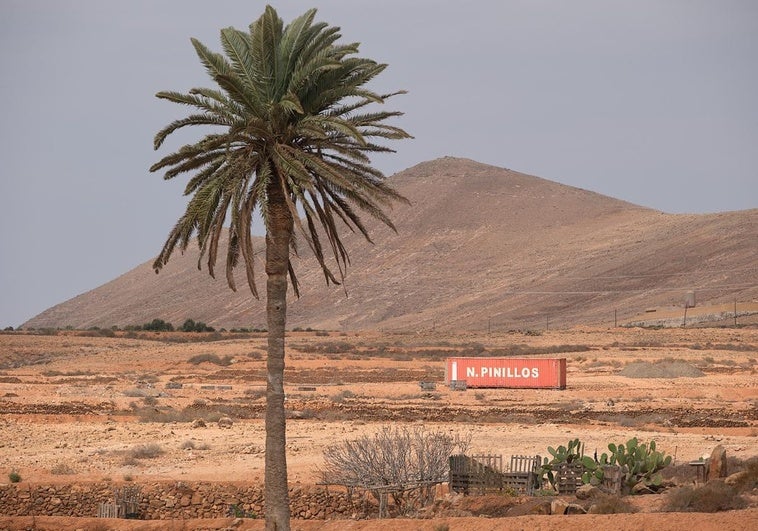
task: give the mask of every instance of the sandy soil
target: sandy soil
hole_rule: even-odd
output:
[[[289,475],[291,483],[315,483],[325,446],[372,432],[388,424],[420,424],[472,436],[472,451],[501,454],[547,454],[546,448],[580,437],[588,454],[634,436],[651,440],[680,464],[709,454],[716,444],[724,445],[728,455],[744,459],[758,454],[758,383],[755,359],[758,352],[758,329],[574,329],[533,335],[507,334],[412,335],[293,333],[288,340],[287,390]],[[50,336],[0,334],[0,471],[17,470],[24,480],[40,483],[102,481],[262,481],[265,337],[259,336],[210,342],[180,343],[124,337],[83,337],[73,334]],[[480,350],[503,352],[517,347],[531,356],[567,357],[568,387],[564,390],[473,389],[455,392],[442,385],[445,356]],[[446,519],[452,529],[503,529],[507,528],[574,529],[568,525],[595,525],[618,529],[682,529],[696,524],[702,529],[737,529],[756,517],[756,510],[715,514],[644,514],[587,517],[558,523],[545,516],[514,519]],[[632,361],[682,360],[705,373],[697,378],[627,378],[618,373]],[[294,522],[293,529],[433,529],[435,521],[362,522]],[[75,529],[95,525],[82,519],[36,518],[36,529]],[[165,453],[152,459],[128,459],[131,449],[142,444],[157,444]],[[109,522],[109,529],[169,529],[168,523]],[[229,520],[173,523],[176,529],[223,528]],[[27,520],[0,518],[0,529],[29,527]],[[232,429],[220,428],[214,421],[224,414],[235,419]],[[418,381],[437,381],[435,391],[423,392]],[[261,522],[245,521],[243,529],[262,529]],[[207,427],[192,428],[194,418],[205,418]]]

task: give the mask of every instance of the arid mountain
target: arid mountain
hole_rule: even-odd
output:
[[[705,215],[671,215],[528,175],[467,160],[447,157],[419,164],[390,178],[412,205],[396,205],[391,215],[397,226],[398,234],[378,224],[369,224],[374,246],[352,233],[345,238],[352,259],[344,286],[326,286],[323,275],[301,241],[301,256],[293,260],[301,285],[301,299],[290,298],[287,326],[343,330],[380,328],[389,330],[446,329],[507,329],[584,324],[613,324],[652,309],[683,308],[687,293],[693,291],[698,304],[755,303],[758,298],[758,209]],[[237,294],[229,291],[222,273],[216,281],[197,268],[197,255],[194,248],[184,256],[177,254],[158,276],[147,262],[106,284],[49,309],[25,323],[23,327],[104,327],[146,323],[157,317],[180,325],[188,317],[216,327],[265,327],[265,302],[252,299],[240,273]],[[259,286],[264,294],[263,242],[260,238]]]

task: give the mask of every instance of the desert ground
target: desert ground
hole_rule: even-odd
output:
[[[674,458],[675,481],[694,483],[694,469],[685,464],[709,455],[716,445],[723,445],[730,459],[746,460],[758,455],[758,326],[739,328],[577,328],[550,331],[516,330],[505,333],[454,333],[394,334],[375,332],[296,331],[287,338],[288,469],[291,484],[312,485],[319,481],[325,447],[391,426],[416,426],[471,436],[471,453],[547,455],[547,448],[580,437],[588,454],[635,436],[644,441],[655,440],[658,448]],[[108,481],[116,485],[162,481],[263,483],[266,334],[205,334],[90,331],[0,334],[0,484],[16,471],[23,482],[46,484]],[[695,525],[703,529],[741,529],[758,517],[758,496],[754,491],[746,497],[751,508],[717,513],[656,512],[665,502],[665,493],[632,497],[635,514],[482,518],[482,514],[426,519],[315,521],[293,520],[293,529],[441,529],[443,524],[452,529],[577,529],[595,525],[605,529],[685,529]],[[503,355],[567,358],[567,389],[450,389],[443,382],[446,356]],[[230,519],[161,522],[55,517],[10,517],[0,508],[0,529],[219,529],[230,525]],[[700,375],[662,377],[670,367],[694,369]],[[133,450],[142,444],[161,449],[148,457],[135,457]],[[263,529],[263,521],[246,519],[237,528]],[[435,390],[421,390],[419,381],[436,382]],[[222,417],[232,418],[233,426],[224,428],[216,422]]]

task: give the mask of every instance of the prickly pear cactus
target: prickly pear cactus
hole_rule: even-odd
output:
[[[608,447],[611,453],[607,464],[618,465],[621,469],[623,476],[623,485],[627,491],[641,482],[651,490],[655,490],[662,485],[662,476],[659,471],[671,464],[672,458],[656,450],[655,440],[648,444],[640,443],[636,437],[627,441],[626,446],[622,443],[617,446],[611,443]]]

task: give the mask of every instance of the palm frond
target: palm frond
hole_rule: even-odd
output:
[[[369,109],[404,91],[380,94],[366,86],[388,66],[360,56],[358,43],[339,43],[340,29],[315,20],[316,10],[309,10],[286,25],[271,6],[245,32],[229,27],[220,31],[222,54],[214,52],[195,39],[191,41],[199,60],[215,84],[214,88],[192,88],[189,92],[159,91],[158,98],[195,109],[190,114],[163,127],[153,138],[156,151],[171,133],[192,126],[213,130],[155,162],[149,170],[163,172],[165,180],[188,174],[189,178],[184,191],[189,198],[184,213],[171,230],[153,266],[159,272],[176,249],[185,250],[196,234],[200,252],[198,268],[204,261],[213,277],[225,224],[229,222],[226,255],[226,281],[236,291],[234,272],[242,260],[252,295],[259,297],[255,282],[256,258],[251,231],[252,216],[258,210],[268,233],[273,229],[290,231],[286,273],[297,296],[301,292],[291,258],[298,255],[297,233],[304,239],[319,263],[327,283],[342,284],[350,259],[343,241],[343,226],[372,242],[364,216],[396,229],[384,209],[394,202],[406,200],[388,184],[383,173],[371,164],[370,155],[394,151],[382,142],[412,137],[393,121],[402,116],[398,111]]]

